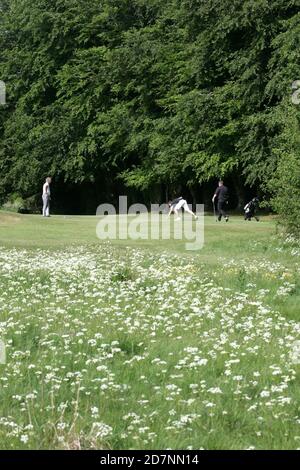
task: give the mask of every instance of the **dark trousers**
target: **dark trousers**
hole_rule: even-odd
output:
[[[259,217],[257,217],[253,211],[249,211],[251,212],[245,213],[245,220],[247,220],[252,221],[250,220],[254,217],[256,221],[259,221]]]
[[[219,217],[221,218],[223,215],[223,217],[227,217],[226,210],[226,201],[218,201],[217,208]]]

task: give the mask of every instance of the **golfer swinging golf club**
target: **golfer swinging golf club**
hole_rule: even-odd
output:
[[[216,190],[212,199],[213,204],[215,209],[215,199],[217,199],[217,203],[218,221],[221,221],[223,215],[224,218],[227,223],[229,219],[225,209],[228,201],[228,189],[224,184],[222,180],[220,180],[218,184],[218,188]]]
[[[179,197],[171,201],[169,201],[168,205],[170,209],[168,215],[170,216],[173,212],[176,216],[176,221],[181,220],[178,213],[179,210],[182,209],[187,212],[193,216],[196,221],[198,218],[195,213],[190,210],[186,200],[181,197]]]

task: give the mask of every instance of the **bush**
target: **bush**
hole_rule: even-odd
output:
[[[10,197],[2,206],[3,209],[9,211],[15,212],[19,212],[24,205],[24,200],[17,194],[15,193],[10,196]]]
[[[294,153],[283,154],[279,160],[276,172],[270,183],[270,189],[272,189],[273,196],[271,200],[273,209],[277,212],[280,217],[279,221],[286,227],[287,231],[297,237],[300,237],[300,157]]]
[[[27,214],[30,213],[39,213],[41,204],[39,204],[39,198],[35,195],[25,199],[21,198],[17,193],[13,193],[10,197],[2,206],[3,209],[9,211]]]

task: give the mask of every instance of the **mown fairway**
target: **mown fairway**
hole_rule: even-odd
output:
[[[186,252],[183,241],[125,241],[101,242],[96,237],[96,217],[55,216],[49,219],[0,212],[0,337],[6,344],[7,361],[0,369],[0,449],[56,448],[61,449],[179,449],[300,449],[300,393],[299,354],[296,341],[300,340],[299,310],[300,292],[300,248],[277,237],[275,223],[270,218],[248,223],[237,217],[218,225],[212,216],[205,217],[205,247],[197,252]]]

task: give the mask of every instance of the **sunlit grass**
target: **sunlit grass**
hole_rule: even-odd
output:
[[[226,224],[217,224],[211,216],[205,217],[205,247],[198,252],[186,252],[183,241],[124,241],[102,242],[96,239],[96,219],[92,217],[72,217],[54,216],[48,220],[37,216],[21,216],[0,212],[0,338],[6,342],[7,364],[0,366],[0,447],[4,449],[39,448],[90,449],[167,448],[244,449],[248,448],[297,449],[299,445],[299,365],[294,363],[292,352],[299,335],[300,267],[298,245],[283,242],[276,234],[275,222],[267,218],[259,223],[247,223],[237,217]]]

